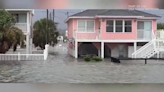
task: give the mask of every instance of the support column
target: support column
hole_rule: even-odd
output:
[[[134,52],[138,51],[137,50],[137,42],[134,42]],[[136,56],[135,57],[136,59]]]
[[[158,51],[157,56],[158,60],[160,57],[160,53]]]
[[[99,48],[98,52],[98,56],[101,57],[101,50]]]
[[[28,33],[26,36],[26,54],[30,54],[30,50],[29,52],[30,48],[30,47],[29,44],[30,46],[29,41],[30,41],[29,38],[30,38]]]
[[[27,32],[26,37],[26,54],[30,54],[30,29],[29,22],[30,24],[29,20],[30,16],[29,17],[29,12],[27,12],[27,25],[26,34]]]
[[[78,58],[78,43],[79,42],[75,41],[75,58]]]
[[[101,42],[101,58],[104,58],[104,42]]]

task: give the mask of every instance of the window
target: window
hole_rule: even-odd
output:
[[[106,25],[107,25],[106,28],[106,32],[113,32],[113,20],[107,20]]]
[[[130,20],[107,20],[106,25],[107,25],[106,28],[106,32],[120,32],[118,33],[123,32],[123,33],[126,32],[124,33],[128,32],[132,32],[132,21]]]
[[[87,29],[85,29],[89,32],[94,32],[94,21],[87,21]]]
[[[121,20],[116,20],[116,32],[123,32],[122,25],[123,27],[123,21]]]
[[[144,21],[138,21],[138,23],[137,28],[140,29],[144,29]]]
[[[125,32],[132,32],[132,22],[130,21],[125,21]]]
[[[22,13],[23,14],[12,14],[15,18],[17,23],[26,23],[27,21],[27,15]]]
[[[85,29],[85,21],[81,20],[79,20],[78,23],[78,31],[83,32]]]
[[[82,20],[78,20],[78,31],[81,32],[94,32],[94,21]]]

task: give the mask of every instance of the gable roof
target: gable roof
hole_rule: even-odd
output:
[[[82,12],[75,14],[69,17],[78,16],[91,16],[89,17],[94,16],[136,16],[151,17],[161,17],[153,14],[152,14],[137,10],[133,10],[123,9],[94,9],[92,10],[88,9],[90,10],[86,10]]]
[[[68,17],[68,19],[66,19],[66,23],[70,18],[92,18],[99,17],[104,18],[104,17],[119,18],[143,18],[154,19],[161,18],[161,16],[159,16],[152,14],[144,12],[139,10],[135,10],[121,9],[90,9],[80,12]]]

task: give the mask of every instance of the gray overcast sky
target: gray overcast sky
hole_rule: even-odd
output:
[[[61,29],[66,30],[67,28],[67,26],[65,22],[64,22],[67,17],[67,14],[65,13],[69,12],[69,16],[70,15],[83,11],[85,9],[55,9],[55,22],[56,22],[60,23],[58,24],[58,28]],[[34,22],[37,20],[41,19],[42,18],[46,18],[46,9],[42,10],[44,9],[35,9]],[[156,14],[156,15],[164,17],[164,9],[160,9],[162,10],[142,10],[149,13]],[[158,23],[164,23],[164,18],[159,20],[158,19]],[[51,12],[52,12],[52,10],[48,10]]]

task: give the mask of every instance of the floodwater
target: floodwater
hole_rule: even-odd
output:
[[[145,65],[143,60],[139,61],[123,60],[122,59],[121,64],[115,64],[106,59],[102,62],[86,62],[82,60],[84,59],[75,59],[67,55],[67,51],[62,50],[58,51],[50,50],[50,54],[47,61],[0,61],[0,82],[11,82],[18,83],[16,82],[35,83],[164,83],[164,61],[152,60],[148,60],[148,64],[146,65]]]

